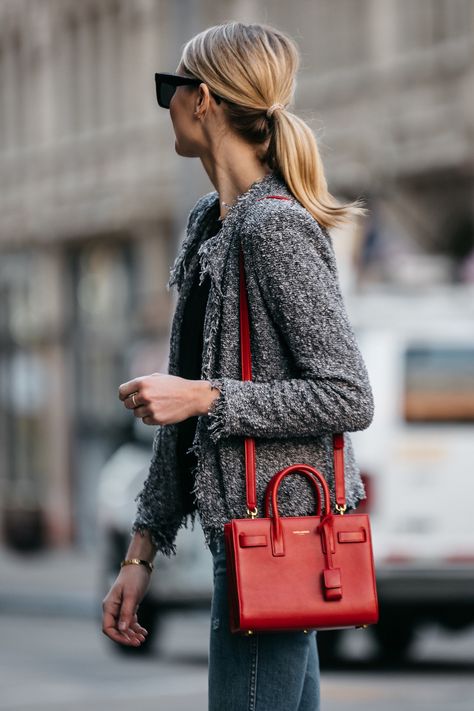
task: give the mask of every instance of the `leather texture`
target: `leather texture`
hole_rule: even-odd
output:
[[[286,467],[272,476],[266,489],[264,517],[257,517],[256,502],[256,451],[254,438],[245,437],[245,469],[248,518],[231,520],[223,526],[228,569],[228,590],[231,631],[235,633],[254,631],[269,631],[349,628],[377,623],[379,614],[369,514],[345,514],[344,465],[344,433],[335,433],[333,437],[335,482],[337,514],[331,513],[329,489],[324,476],[308,463],[297,463]],[[278,489],[284,477],[305,476],[315,495],[315,512],[313,516],[280,517],[278,510]],[[240,335],[242,380],[251,380],[250,328],[243,256],[241,252],[240,257]],[[272,195],[261,198],[289,199],[282,196]]]

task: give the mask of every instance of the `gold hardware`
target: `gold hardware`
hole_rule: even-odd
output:
[[[305,629],[302,631],[306,634],[308,634],[308,631],[309,630]]]
[[[356,629],[366,629],[368,628],[368,624],[363,624],[365,625],[360,625],[356,626]]]
[[[345,512],[347,507],[345,503],[343,506],[341,506],[337,504],[336,505],[335,507],[339,514],[340,513],[342,516]]]
[[[257,512],[258,514],[257,507],[253,507],[255,508],[251,510],[248,508],[246,509],[247,515],[252,518],[252,519],[257,517]]]
[[[292,532],[299,535],[302,535],[310,533],[310,530],[293,530]]]
[[[245,633],[246,636],[254,635],[252,634],[254,633],[253,630],[247,630]]]

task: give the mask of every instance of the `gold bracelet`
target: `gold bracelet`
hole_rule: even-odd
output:
[[[154,566],[153,564],[146,560],[135,558],[130,558],[132,559],[128,559],[122,560],[120,566],[121,568],[126,565],[132,565],[130,564],[138,565],[142,565],[146,567],[150,574],[151,573],[152,573]]]

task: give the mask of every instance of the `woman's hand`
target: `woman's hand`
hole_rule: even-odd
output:
[[[152,425],[163,425],[177,423],[190,417],[207,413],[212,403],[220,394],[218,388],[212,388],[210,382],[206,380],[192,380],[172,375],[160,373],[153,373],[150,375],[138,377],[119,386],[119,397],[127,409],[133,409],[135,417],[140,417],[145,424]]]
[[[146,638],[148,631],[139,624],[137,616],[138,608],[149,586],[150,580],[150,574],[142,565],[130,565],[122,568],[110,590],[104,599],[102,605],[103,609],[102,628],[103,633],[114,641],[124,645],[138,647]]]

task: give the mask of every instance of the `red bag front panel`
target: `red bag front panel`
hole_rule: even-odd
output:
[[[285,555],[274,555],[272,550],[270,518],[234,519],[224,527],[229,582],[228,589],[232,632],[249,630],[336,629],[376,623],[379,618],[370,526],[368,514],[354,514],[334,515],[331,540],[332,558],[330,568],[323,550],[324,542],[318,528],[321,518],[317,516],[281,517]]]

